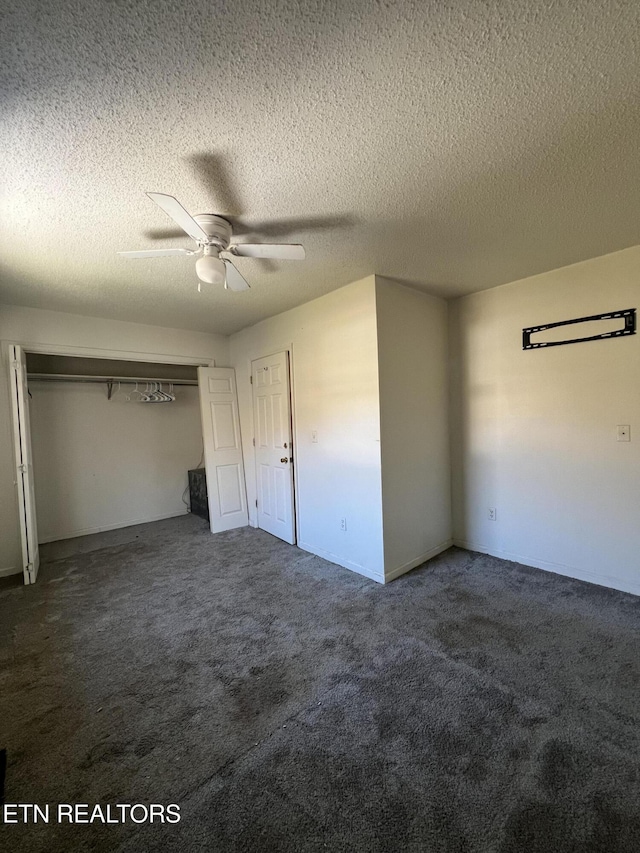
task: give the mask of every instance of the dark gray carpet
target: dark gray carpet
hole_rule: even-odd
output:
[[[62,557],[53,548],[36,587],[5,587],[0,593],[2,672],[0,684],[0,746],[8,747],[7,803],[178,803],[183,819],[175,826],[3,826],[0,830],[14,851],[327,851],[545,851],[635,851],[640,850],[640,680],[640,599],[454,548],[385,588],[249,528],[212,537],[198,518],[186,517],[130,530],[132,540]]]

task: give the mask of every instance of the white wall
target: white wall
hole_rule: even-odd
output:
[[[255,500],[256,496],[255,461],[252,444],[253,422],[250,360],[293,345],[293,389],[295,416],[294,450],[299,528],[298,546],[381,581],[384,579],[383,564],[380,441],[375,279],[373,275],[231,336],[231,361],[236,371],[251,524],[256,524]],[[340,518],[347,518],[347,531],[340,531]],[[318,432],[318,443],[311,442],[312,429]]]
[[[21,570],[21,559],[9,404],[7,342],[19,343],[27,349],[31,346],[45,347],[50,352],[63,352],[69,349],[77,355],[96,355],[108,357],[117,351],[123,358],[169,362],[173,360],[187,359],[197,363],[214,361],[219,367],[228,364],[228,339],[222,336],[115,321],[14,306],[0,306],[0,340],[2,344],[2,364],[0,370],[0,575]]]
[[[448,395],[447,302],[376,276],[376,293],[378,338],[385,578],[389,580],[416,566],[451,545],[451,514]]]
[[[31,392],[30,411],[39,542],[47,542],[179,515],[187,511],[182,495],[188,484],[187,471],[197,466],[202,454],[202,435],[198,390],[195,386],[175,387],[176,401],[164,404],[126,403],[125,386],[108,401],[105,385],[33,381],[28,384]]]
[[[640,335],[531,351],[522,351],[521,328],[620,309],[640,308],[640,246],[459,299],[451,305],[452,405],[454,536],[462,546],[640,594]],[[616,424],[631,424],[631,443],[616,442]],[[497,521],[488,521],[488,507],[497,507]]]

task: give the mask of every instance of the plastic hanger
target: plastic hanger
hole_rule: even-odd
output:
[[[131,391],[129,393],[126,397],[125,399],[128,401],[132,401],[134,399],[133,396],[136,393],[142,396],[142,392],[138,390],[138,383],[136,380],[135,384],[135,388]]]

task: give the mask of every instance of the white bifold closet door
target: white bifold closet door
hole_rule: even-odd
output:
[[[27,379],[26,355],[19,345],[10,345],[10,389],[14,442],[14,451],[22,550],[24,581],[26,585],[36,582],[40,562],[35,507],[35,495],[31,441]]]
[[[211,532],[218,532],[248,525],[248,515],[235,374],[233,368],[212,368],[198,367],[198,374],[206,476]]]

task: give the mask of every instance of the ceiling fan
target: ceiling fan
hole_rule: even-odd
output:
[[[227,256],[287,260],[304,260],[305,250],[301,244],[232,244],[232,224],[222,217],[214,214],[198,214],[192,217],[178,200],[167,194],[148,192],[148,197],[162,208],[198,245],[197,249],[176,248],[118,252],[122,257],[139,258],[203,255],[195,263],[199,292],[202,284],[224,284],[225,289],[236,291],[248,290],[250,286]]]

